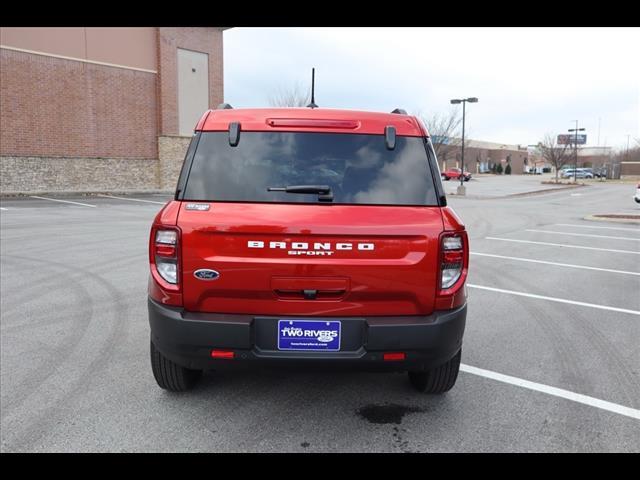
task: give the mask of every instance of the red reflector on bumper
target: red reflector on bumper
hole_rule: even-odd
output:
[[[233,359],[235,355],[236,354],[232,351],[216,350],[212,350],[211,352],[211,356],[212,358],[225,359]]]
[[[405,360],[405,353],[401,352],[390,352],[388,353],[384,353],[383,356],[383,360],[386,361],[400,361]]]

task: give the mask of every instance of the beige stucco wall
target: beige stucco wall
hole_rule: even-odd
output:
[[[74,58],[87,61],[99,62],[149,70],[157,71],[157,29],[153,27],[1,27],[0,32],[0,46]]]

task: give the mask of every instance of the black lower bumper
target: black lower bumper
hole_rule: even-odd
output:
[[[277,348],[277,320],[289,318],[285,316],[240,315],[186,312],[182,309],[165,306],[149,299],[148,306],[152,342],[163,355],[182,366],[195,369],[219,369],[249,364],[271,365],[279,367],[319,367],[358,368],[368,370],[424,370],[443,364],[454,356],[461,347],[466,318],[466,305],[454,310],[438,311],[426,316],[370,317],[336,317],[342,324],[341,350],[337,352],[281,351]],[[211,349],[231,350],[235,354],[232,360],[211,358]],[[400,361],[383,361],[384,352],[405,352],[405,359]]]

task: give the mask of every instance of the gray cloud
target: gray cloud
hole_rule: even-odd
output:
[[[326,107],[389,111],[397,107],[428,114],[449,110],[449,98],[477,96],[481,101],[468,109],[468,124],[473,138],[499,142],[527,144],[536,142],[547,132],[561,133],[572,127],[572,120],[577,118],[587,130],[590,145],[597,145],[598,119],[601,123],[600,144],[626,146],[626,134],[640,137],[640,64],[637,60],[637,50],[640,40],[640,28],[255,28],[236,28],[225,31],[225,100],[238,107],[267,106],[269,97],[278,87],[310,84],[310,68],[316,67],[316,104]]]

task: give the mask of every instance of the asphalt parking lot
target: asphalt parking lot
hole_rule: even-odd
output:
[[[519,195],[535,191],[552,190],[564,187],[562,185],[542,184],[541,182],[555,179],[555,175],[551,174],[533,175],[505,175],[501,176],[482,174],[477,175],[473,175],[470,181],[463,183],[467,188],[467,197],[476,199],[499,198],[510,195]],[[446,193],[451,195],[455,195],[457,188],[460,184],[459,180],[443,181]]]
[[[384,452],[591,451],[640,452],[640,225],[585,221],[585,215],[601,213],[640,213],[632,199],[635,185],[603,184],[530,196],[474,199],[474,184],[491,193],[501,186],[502,178],[467,183],[469,197],[448,199],[469,229],[472,256],[469,283],[469,308],[460,375],[454,389],[442,396],[417,395],[410,387],[405,375],[366,373],[245,372],[207,373],[197,388],[187,394],[174,394],[158,389],[150,369],[146,305],[148,232],[151,220],[169,196],[160,194],[125,197],[54,197],[0,200],[1,361],[0,366],[1,451],[33,451]]]

